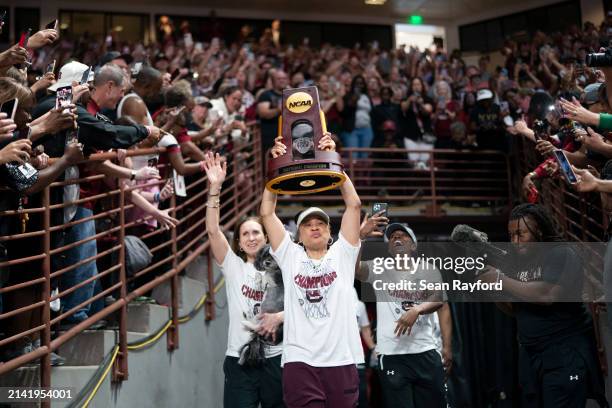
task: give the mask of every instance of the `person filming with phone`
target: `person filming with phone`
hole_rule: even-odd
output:
[[[444,383],[445,379],[444,364],[438,350],[438,338],[435,332],[437,323],[434,312],[442,307],[445,296],[444,291],[398,290],[385,290],[374,287],[377,303],[377,343],[375,351],[378,359],[378,372],[381,382],[385,404],[387,408],[403,407],[407,408],[430,407],[446,408],[446,401]],[[373,207],[374,216],[370,219],[366,216],[361,226],[360,235],[362,239],[371,236],[383,235],[390,257],[407,255],[411,257],[415,255],[417,250],[417,238],[412,229],[405,224],[397,223],[388,224],[385,210],[378,211],[377,202]],[[442,276],[435,267],[419,267],[415,270],[387,269],[380,275],[373,272],[373,260],[357,262],[355,276],[359,281],[372,283],[376,279],[382,279],[387,282],[411,281],[415,283],[424,280],[428,283],[442,283]],[[450,344],[444,344],[445,348],[450,349]],[[384,233],[380,231],[381,225]]]

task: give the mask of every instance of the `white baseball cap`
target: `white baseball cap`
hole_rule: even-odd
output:
[[[323,220],[328,224],[329,224],[330,220],[328,215],[321,209],[317,207],[311,207],[301,212],[297,220],[297,226],[299,227],[304,220],[308,217],[312,216],[313,215],[317,216]]]
[[[89,67],[86,65],[76,61],[72,61],[62,66],[58,74],[57,81],[56,83],[48,88],[51,91],[55,91],[59,88],[71,86],[73,81],[79,82],[84,73]],[[87,82],[93,81],[94,77],[94,73],[92,69],[89,74]]]
[[[484,99],[489,99],[493,98],[493,93],[488,89],[482,89],[477,92],[477,101],[486,100]]]

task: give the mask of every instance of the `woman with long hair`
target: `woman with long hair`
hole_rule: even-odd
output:
[[[264,189],[261,207],[262,220],[267,231],[271,246],[270,252],[281,268],[285,285],[284,310],[283,385],[284,402],[289,407],[324,407],[345,408],[357,406],[359,382],[356,365],[365,362],[355,312],[353,297],[354,268],[360,249],[360,216],[361,202],[353,185],[348,176],[340,189],[346,207],[337,240],[332,240],[329,216],[319,208],[311,207],[300,213],[297,220],[297,242],[293,242],[275,213],[277,196],[273,193]],[[328,132],[319,142],[319,150],[333,150],[335,146]],[[274,158],[285,154],[286,146],[278,138],[271,154]]]
[[[401,126],[401,133],[404,137],[405,147],[412,150],[431,150],[433,141],[428,139],[432,138],[431,119],[431,114],[433,110],[433,103],[427,96],[427,90],[423,81],[420,77],[414,77],[411,81],[408,96],[401,104],[402,115]],[[409,159],[418,169],[428,169],[430,156],[429,153],[417,152],[412,152],[407,155]]]
[[[344,98],[344,106],[342,111],[343,125],[343,132],[341,135],[342,142],[345,147],[370,148],[373,136],[370,113],[372,109],[372,102],[368,93],[365,78],[361,75],[357,75],[352,80],[349,93]],[[363,152],[355,153],[356,158],[363,158],[367,157],[367,153]]]
[[[226,177],[227,169],[226,163],[219,154],[214,155],[208,152],[204,164],[209,183],[209,188],[206,215],[206,223],[212,255],[216,263],[220,266],[225,278],[229,312],[228,344],[224,364],[225,383],[224,396],[224,408],[256,407],[261,403],[262,407],[282,407],[281,368],[281,360],[282,345],[268,346],[265,351],[266,361],[259,367],[246,367],[239,363],[241,349],[251,339],[251,334],[240,321],[260,319],[258,333],[265,336],[271,335],[283,320],[283,312],[275,314],[259,314],[264,291],[263,273],[255,269],[254,262],[258,253],[267,243],[266,231],[259,217],[249,217],[236,224],[231,247],[219,225],[220,201],[221,189]]]

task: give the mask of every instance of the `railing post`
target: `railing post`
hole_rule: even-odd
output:
[[[512,183],[511,172],[510,159],[508,155],[505,155],[506,165],[507,176],[508,192],[508,212],[510,212],[511,211],[513,202],[512,201]]]
[[[349,156],[348,158],[349,162],[349,177],[351,180],[355,185],[356,187],[355,172],[353,158],[353,150],[349,148],[348,150]]]
[[[214,320],[215,316],[215,303],[214,280],[214,274],[212,256],[211,251],[209,246],[207,253],[207,272],[208,288],[207,295],[205,303],[205,321],[209,321]]]
[[[119,350],[113,368],[113,376],[112,380],[117,383],[128,379],[127,321],[127,304],[125,301],[119,310]],[[120,205],[119,220],[120,224],[119,237],[120,246],[119,253],[119,260],[120,264],[119,273],[119,278],[121,283],[120,290],[120,298],[124,301],[127,295],[127,280],[125,266],[125,185],[120,181],[119,186],[120,191],[119,196],[119,207]]]
[[[172,263],[173,275],[170,281],[171,289],[171,320],[172,322],[167,331],[167,350],[173,350],[178,349],[179,345],[178,321],[179,305],[179,295],[178,291],[179,281],[177,269],[178,262],[177,257],[177,228],[171,228],[172,252]],[[175,195],[171,195],[171,213],[172,217],[176,218],[176,199]]]
[[[43,248],[45,256],[42,265],[44,277],[43,292],[43,296],[44,304],[42,308],[42,321],[45,326],[41,334],[41,346],[50,347],[51,338],[50,333],[50,308],[51,286],[50,278],[51,270],[51,258],[50,249],[51,245],[50,240],[50,227],[50,186],[44,188],[42,204],[44,209],[43,218],[44,235],[43,238]],[[51,372],[50,349],[40,360],[40,381],[41,387],[51,387]],[[42,401],[42,408],[50,408],[50,399],[46,399]]]
[[[263,163],[264,159],[262,150],[261,139],[261,135],[258,127],[256,127],[253,132],[254,136],[254,150],[255,154],[253,164],[254,162],[255,184],[257,186],[264,186],[267,180],[267,174],[265,174],[264,169],[265,163]]]
[[[430,179],[431,187],[432,207],[431,216],[436,217],[438,212],[436,189],[435,170],[435,150],[432,149],[430,156]]]
[[[232,150],[232,165],[233,187],[233,199],[234,203],[233,207],[235,212],[237,213],[239,208],[239,199],[238,178],[239,174],[238,173],[238,161],[237,157],[240,152],[235,146]]]

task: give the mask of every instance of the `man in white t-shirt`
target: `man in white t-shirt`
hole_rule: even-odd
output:
[[[428,283],[442,283],[440,272],[433,265],[423,264],[403,270],[387,269],[381,274],[373,274],[373,261],[363,261],[358,265],[356,278],[362,281],[369,282],[379,279],[385,282],[398,282],[402,280],[417,282],[416,290],[375,290],[377,301],[377,342],[376,351],[380,357],[378,366],[385,403],[385,406],[396,408],[402,407],[411,408],[415,407],[442,408],[446,407],[444,387],[444,369],[438,349],[437,337],[434,332],[435,328],[434,312],[443,305],[444,293],[440,291],[418,290],[418,282],[424,280]],[[416,251],[417,240],[413,231],[405,224],[393,223],[387,226],[384,234],[390,256],[407,254],[412,257]]]

